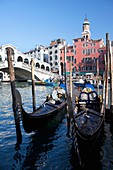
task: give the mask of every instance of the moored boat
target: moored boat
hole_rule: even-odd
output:
[[[40,86],[57,86],[58,84],[53,82],[47,81],[35,80],[35,85]],[[32,82],[33,81],[29,80],[27,81],[30,86],[32,83]]]
[[[45,102],[33,112],[31,113],[27,113],[23,107],[22,104],[21,96],[18,90],[16,88],[16,96],[18,105],[18,109],[22,116],[22,121],[24,129],[27,133],[29,133],[33,131],[43,129],[47,124],[51,122],[51,120],[55,118],[58,114],[58,113],[64,109],[66,109],[66,100],[65,95],[66,94],[62,93],[59,92],[58,96],[59,94],[58,100],[53,100],[51,95],[49,96],[47,96],[47,98]]]
[[[101,133],[103,129],[104,122],[105,116],[102,103],[101,98],[94,89],[94,87],[91,88],[91,84],[89,89],[89,87],[84,88],[81,92],[79,96],[80,97],[76,97],[76,106],[74,112],[74,114],[72,120],[72,133],[73,143],[76,154],[78,158],[78,161],[81,167],[84,167],[87,163],[89,159],[93,153],[92,153],[97,143],[100,139]]]
[[[98,88],[101,89],[103,88],[102,82],[101,84],[101,80],[99,80],[98,84],[97,81],[92,79],[88,79],[82,80],[84,79],[79,79],[75,81],[73,81],[73,84],[77,87],[84,87],[84,86],[86,80],[87,84],[91,84],[94,88],[100,87]]]

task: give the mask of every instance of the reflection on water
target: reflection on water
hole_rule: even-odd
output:
[[[22,143],[19,150],[17,150],[15,145],[16,143],[16,136],[14,120],[12,108],[12,99],[10,85],[0,85],[0,159],[0,170],[4,169],[12,169],[16,170],[25,169],[31,169],[35,170],[39,169],[48,170],[52,169],[53,170],[58,169],[67,170],[78,169],[75,155],[73,151],[72,143],[72,139],[66,136],[67,130],[67,122],[64,116],[59,123],[53,128],[49,129],[45,129],[41,132],[33,132],[29,134],[25,133],[21,122],[22,139]],[[101,146],[96,152],[94,155],[94,161],[90,162],[91,164],[90,169],[94,168],[98,170],[102,169],[104,170],[109,169],[113,169],[113,132],[110,127],[109,123],[105,123],[104,130],[104,134],[102,139]],[[16,83],[16,86],[20,92],[22,96],[23,105],[26,110],[30,112],[32,111],[32,91],[30,86],[26,83]],[[36,105],[38,106],[45,101],[46,95],[50,93],[53,87],[35,86],[36,96]]]

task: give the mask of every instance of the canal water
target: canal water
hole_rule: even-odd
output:
[[[60,123],[54,129],[49,131],[45,130],[45,131],[41,133],[37,132],[33,132],[29,134],[25,133],[24,128],[23,130],[22,122],[20,123],[22,135],[22,143],[17,150],[16,143],[16,135],[14,119],[12,107],[12,100],[10,84],[2,84],[0,87],[0,170],[75,170],[79,169],[77,164],[76,157],[73,150],[72,143],[72,138],[67,135],[67,121],[65,113]],[[105,122],[104,128],[104,132],[101,143],[93,157],[93,160],[89,162],[89,166],[85,169],[106,170],[113,170],[113,132],[110,127],[109,123]],[[22,96],[22,100],[24,108],[29,112],[33,111],[32,110],[32,91],[31,87],[26,83],[16,83],[16,87],[20,92]],[[36,96],[36,103],[37,107],[45,101],[46,95],[52,91],[52,87],[35,86]]]

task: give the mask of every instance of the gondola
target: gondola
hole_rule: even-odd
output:
[[[102,134],[105,116],[102,103],[101,98],[97,93],[94,88],[95,87],[85,85],[85,89],[84,87],[77,98],[76,96],[75,104],[76,103],[72,120],[72,136],[74,149],[77,156],[78,162],[81,167],[85,167],[87,163],[91,162],[89,161],[88,161],[91,157],[93,154],[94,149],[101,138],[101,134]]]
[[[73,81],[73,84],[77,87],[84,87],[85,80],[86,82],[87,80],[87,84],[91,84],[93,87],[97,89],[97,88],[102,89],[103,89],[103,86],[101,81],[100,79],[98,86],[96,82],[96,80],[94,83],[92,79],[88,79],[90,80],[86,79],[88,80],[79,79],[75,81]]]
[[[25,132],[30,133],[33,131],[37,130],[41,130],[54,119],[55,119],[60,112],[66,109],[66,100],[65,96],[62,95],[62,98],[60,95],[60,100],[55,102],[51,101],[50,99],[46,99],[46,101],[33,112],[31,113],[27,113],[23,107],[22,104],[21,96],[18,90],[16,88],[16,97],[18,105],[18,109],[21,114],[22,120],[23,125]]]

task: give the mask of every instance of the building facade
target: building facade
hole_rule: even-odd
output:
[[[97,72],[97,68],[99,67],[99,74],[102,76],[105,70],[105,63],[106,47],[105,47],[103,39],[99,39],[95,40],[91,39],[90,23],[89,22],[87,16],[84,20],[82,27],[82,31],[81,36],[80,38],[74,38],[73,40],[73,44],[71,45],[66,45],[66,40],[61,38],[57,39],[51,41],[50,45],[48,47],[44,47],[43,45],[38,46],[38,44],[34,49],[27,52],[23,53],[19,51],[13,46],[9,44],[4,45],[0,47],[0,62],[5,62],[7,59],[5,48],[6,50],[7,46],[11,46],[13,50],[13,58],[15,62],[23,62],[30,65],[31,59],[32,58],[36,59],[35,60],[36,67],[43,69],[46,69],[55,73],[57,73],[60,75],[64,75],[65,69],[68,75],[70,72],[70,63],[72,63],[72,71],[73,75],[80,74],[78,75],[83,75],[86,73],[91,73],[96,74]],[[111,46],[113,47],[113,42],[111,42],[112,44]],[[66,69],[65,67],[66,64]],[[99,66],[98,65],[99,62]]]
[[[88,72],[88,73],[92,73],[96,74],[97,72],[97,60],[99,60],[100,54],[100,49],[104,48],[104,43],[103,39],[93,40],[91,39],[90,24],[87,18],[86,17],[83,23],[83,25],[82,36],[79,38],[74,38],[73,41],[73,46],[68,47],[67,45],[66,50],[66,72],[69,72],[69,66],[68,62],[71,61],[72,61],[72,70],[73,74],[78,73],[76,74],[83,75]],[[65,57],[64,52],[65,54],[64,50],[65,51],[62,47],[61,52],[61,63],[65,61],[64,60],[63,58]],[[104,68],[104,65],[101,65],[101,72]],[[70,48],[71,50],[68,49]]]
[[[61,68],[60,57],[60,53],[61,53],[60,49],[66,45],[66,40],[60,38],[52,41],[51,40],[50,46],[48,48],[48,62],[49,62],[53,72],[55,72],[59,74],[60,76],[61,74]]]
[[[76,72],[75,68],[76,60],[74,57],[74,53],[73,46],[71,46],[67,45],[69,46],[64,46],[61,50],[60,59],[61,71],[61,75],[64,75],[65,74],[65,70],[68,76],[69,73],[70,75],[70,69],[72,68],[72,72],[75,73]],[[72,63],[72,66],[71,65]],[[65,69],[66,67],[66,70]]]
[[[37,44],[34,50],[30,50],[30,51],[23,53],[27,56],[31,56],[29,57],[32,58],[39,60],[40,62],[44,62],[48,63],[48,49],[41,45],[39,47]]]

